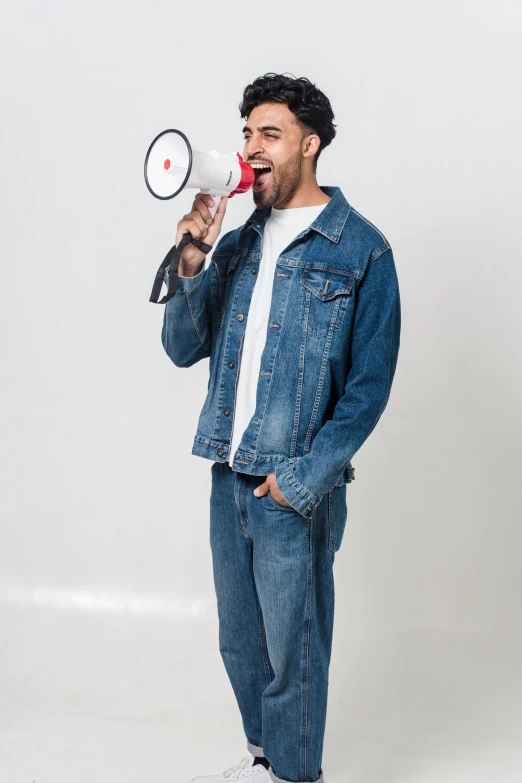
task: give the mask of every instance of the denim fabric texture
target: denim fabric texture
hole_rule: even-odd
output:
[[[320,186],[331,199],[315,221],[285,248],[278,258],[274,276],[269,323],[258,382],[256,411],[245,431],[231,464],[232,470],[259,476],[274,473],[279,490],[288,502],[308,520],[327,492],[354,479],[353,457],[375,427],[388,402],[399,351],[401,315],[399,287],[392,249],[383,234],[349,204],[339,187]],[[208,391],[199,419],[191,453],[215,461],[226,462],[230,446],[240,351],[258,266],[261,262],[263,228],[271,210],[256,208],[245,224],[221,236],[206,267],[204,261],[195,277],[179,277],[177,294],[165,305],[162,340],[166,352],[177,367],[189,367],[203,358],[210,358]]]
[[[280,504],[269,494],[257,498],[252,491],[266,477],[235,472],[228,463],[214,462],[211,469],[210,538],[219,622],[219,648],[240,710],[248,750],[255,755],[264,755],[270,762],[269,774],[274,782],[323,782],[322,758],[328,694],[328,673],[331,654],[334,612],[334,591],[333,564],[335,555],[331,548],[332,500],[326,494],[310,519],[306,518],[292,507]],[[346,513],[346,486],[335,487],[333,501],[339,526],[336,531],[336,546],[340,545]]]
[[[256,410],[228,464],[240,354],[251,298],[262,256],[262,236],[270,209],[256,209],[244,225],[221,236],[207,267],[204,261],[195,277],[180,277],[175,295],[165,306],[161,341],[169,357],[179,367],[189,367],[201,359],[209,358],[209,383],[191,453],[211,460],[210,537],[219,622],[220,652],[241,713],[248,751],[267,757],[272,783],[324,783],[322,761],[334,612],[333,562],[344,536],[347,519],[346,488],[355,476],[351,459],[375,427],[387,403],[397,363],[401,319],[398,281],[391,246],[375,226],[349,205],[338,187],[321,187],[332,198],[309,228],[300,233],[279,255],[274,274],[269,322],[257,385]],[[269,493],[258,498],[252,492],[272,473],[287,506]]]

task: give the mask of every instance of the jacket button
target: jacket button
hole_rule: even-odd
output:
[[[230,414],[230,410],[229,409],[225,409],[224,411],[224,415],[227,416],[231,415]]]
[[[235,363],[233,361],[229,361],[228,363],[228,367],[230,368],[234,368],[235,367]]]
[[[242,320],[243,322],[244,318],[243,314],[238,314],[237,316],[237,320],[241,322]]]
[[[218,449],[217,451],[217,455],[221,457],[222,455],[223,457],[224,451],[222,449]]]
[[[252,273],[255,274],[256,274],[258,270],[257,269],[255,266],[253,269],[252,267]]]

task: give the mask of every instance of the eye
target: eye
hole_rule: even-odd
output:
[[[266,137],[271,139],[275,139],[278,137],[272,134],[266,134]]]

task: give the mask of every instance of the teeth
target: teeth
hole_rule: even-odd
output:
[[[270,169],[270,166],[266,164],[256,163],[251,163],[250,166],[256,169],[264,169],[262,168]]]

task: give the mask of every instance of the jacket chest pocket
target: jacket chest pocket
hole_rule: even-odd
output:
[[[353,297],[353,291],[356,280],[355,276],[342,273],[322,270],[305,269],[301,281],[298,319],[300,324],[311,336],[320,337],[341,328],[345,312]]]

